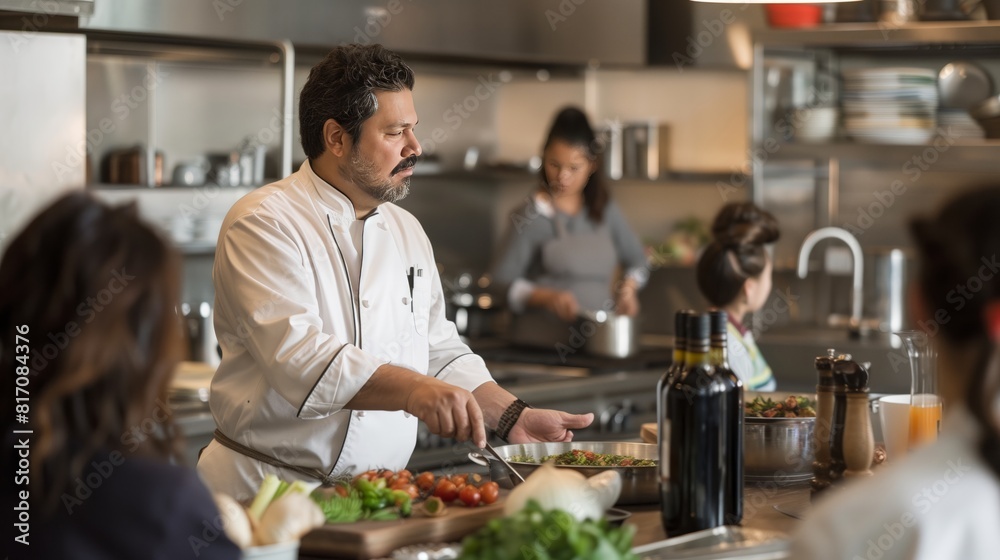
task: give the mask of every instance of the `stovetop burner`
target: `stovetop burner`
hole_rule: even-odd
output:
[[[526,364],[537,364],[570,368],[583,368],[591,374],[609,373],[626,370],[637,370],[665,368],[672,363],[672,349],[663,347],[642,347],[636,355],[626,358],[611,358],[587,355],[580,349],[571,352],[567,351],[561,354],[554,348],[550,350],[515,346],[504,340],[487,339],[470,342],[471,348],[487,362],[514,362]]]

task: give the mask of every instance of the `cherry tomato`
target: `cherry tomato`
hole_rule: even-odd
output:
[[[380,471],[378,476],[387,480],[392,479],[395,473],[391,470],[385,469],[387,470],[384,470]]]
[[[445,502],[451,502],[459,497],[459,492],[454,483],[446,479],[442,479],[437,486],[434,492],[434,496],[438,497]]]
[[[481,495],[478,488],[477,489],[474,485],[468,484],[461,489],[459,497],[468,507],[473,507],[478,505],[481,499]]]
[[[467,483],[467,475],[459,475],[457,474],[450,477],[451,481],[457,486],[461,486]]]
[[[497,482],[490,481],[483,484],[480,488],[481,500],[483,504],[492,504],[497,500],[499,493],[499,486]]]
[[[433,473],[427,471],[420,473],[417,478],[416,483],[420,489],[425,491],[429,490],[435,486],[436,479]]]
[[[396,473],[397,476],[401,478],[408,478],[406,479],[412,478],[412,472],[406,469],[402,469]]]
[[[355,480],[362,479],[367,481],[371,481],[378,477],[378,473],[373,470],[369,470],[357,476]]]

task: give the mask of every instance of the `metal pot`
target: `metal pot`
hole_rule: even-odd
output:
[[[772,481],[780,484],[809,481],[812,476],[812,464],[815,453],[812,437],[816,418],[745,418],[744,429],[744,470],[745,480],[756,482]],[[768,397],[777,402],[783,400],[792,395],[816,398],[815,394],[789,393],[785,392],[773,393],[756,393],[748,392],[745,397],[747,403],[758,395]]]
[[[509,315],[506,309],[490,291],[490,279],[484,275],[473,281],[472,274],[464,273],[454,280],[445,283],[445,290],[447,294],[446,317],[454,323],[460,335],[470,339],[476,339],[497,336],[507,331],[509,320]]]
[[[581,312],[576,327],[579,333],[585,338],[584,351],[591,355],[615,358],[625,358],[635,355],[639,350],[639,329],[637,317],[617,314],[612,312],[598,311],[585,311]]]
[[[544,443],[514,444],[496,447],[494,451],[508,462],[523,477],[528,477],[540,464],[509,461],[514,455],[528,455],[539,460],[545,456],[567,452],[575,449],[607,454],[628,455],[641,459],[657,459],[657,446],[652,444],[621,442],[567,442],[563,443]],[[621,495],[615,505],[652,504],[659,502],[659,489],[656,466],[636,467],[597,467],[561,465],[556,468],[574,470],[588,477],[609,470],[615,470],[621,475],[623,484]],[[512,488],[511,475],[500,461],[493,460],[478,453],[469,453],[469,459],[478,464],[489,467],[491,479],[497,482],[501,487]]]

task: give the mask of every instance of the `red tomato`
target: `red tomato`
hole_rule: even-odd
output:
[[[442,479],[438,484],[434,492],[434,496],[438,497],[445,502],[451,502],[459,497],[459,492],[454,483],[446,479]]]
[[[369,481],[371,481],[378,477],[378,473],[373,470],[369,470],[357,476],[356,479],[363,479]]]
[[[474,485],[468,484],[461,489],[459,497],[468,507],[473,507],[478,505],[481,499],[481,495],[478,488],[477,489]]]
[[[406,469],[402,469],[396,473],[398,477],[403,478],[408,478],[406,479],[412,478],[412,474],[410,471]]]
[[[499,493],[499,486],[497,482],[491,482],[493,481],[484,483],[480,488],[481,500],[483,504],[492,504],[497,500]]]
[[[451,476],[450,479],[456,486],[461,486],[467,483],[467,475],[460,475],[456,474]]]
[[[395,473],[391,470],[386,469],[379,472],[379,477],[387,479],[387,480],[392,479]]]
[[[435,486],[435,477],[433,473],[426,471],[418,475],[416,483],[420,489],[425,491],[429,490]]]

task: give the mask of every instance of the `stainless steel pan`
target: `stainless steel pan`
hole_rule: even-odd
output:
[[[541,465],[532,463],[515,462],[509,459],[516,455],[527,455],[539,460],[545,456],[563,453],[574,449],[606,454],[629,455],[641,459],[657,460],[657,446],[652,444],[623,442],[569,442],[565,443],[546,443],[514,444],[495,447],[494,451],[510,463],[513,468],[525,478]],[[650,504],[659,503],[659,490],[656,466],[638,467],[596,467],[561,465],[557,468],[572,469],[588,477],[609,470],[615,470],[621,475],[623,483],[622,493],[615,505]],[[479,464],[490,468],[491,479],[506,488],[512,488],[511,475],[500,462],[477,453],[470,453],[469,458]]]

